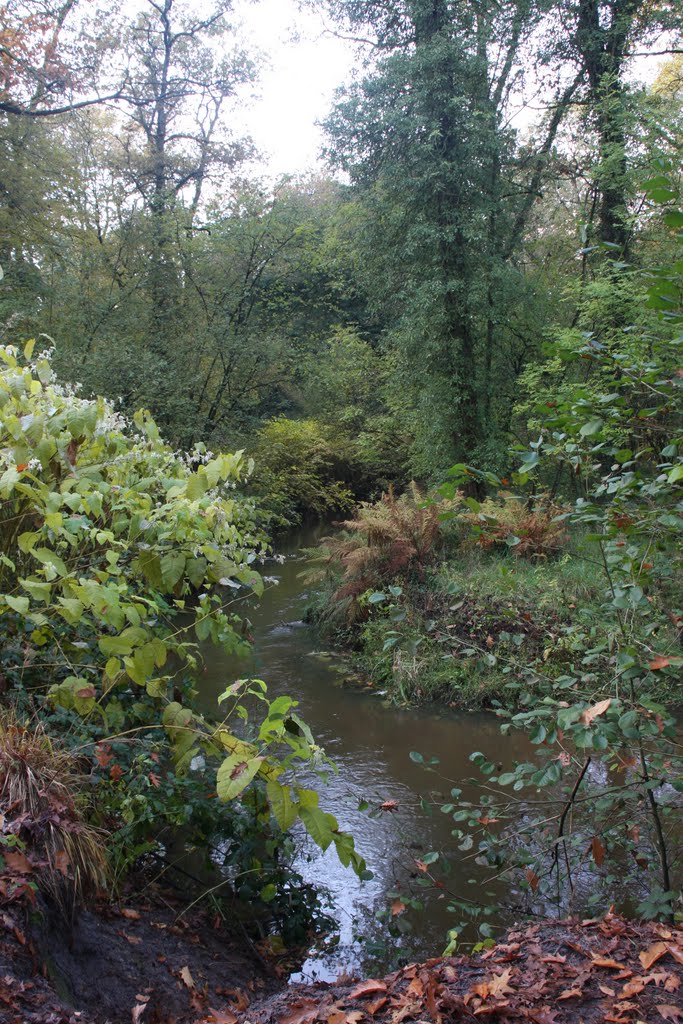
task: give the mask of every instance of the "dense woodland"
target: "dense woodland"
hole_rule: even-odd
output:
[[[683,204],[681,175],[683,71],[680,5],[666,0],[304,0],[357,50],[357,70],[326,117],[325,167],[306,176],[258,179],[253,145],[230,128],[260,65],[235,30],[232,0],[141,0],[112,15],[99,0],[6,0],[0,11],[0,351],[2,631],[0,790],[5,806],[22,797],[41,828],[3,819],[1,895],[10,904],[42,894],[66,913],[105,883],[114,893],[159,842],[158,826],[231,836],[231,871],[257,864],[259,877],[232,894],[268,907],[276,930],[311,923],[308,903],[292,916],[286,833],[298,817],[315,841],[363,875],[369,868],[313,790],[282,774],[322,756],[291,700],[269,700],[260,682],[226,680],[223,721],[201,718],[193,702],[199,641],[239,651],[247,642],[234,592],[261,592],[258,564],[280,532],[306,519],[345,520],[313,556],[310,578],[320,583],[310,616],[356,657],[359,670],[397,701],[491,707],[539,747],[539,760],[502,768],[473,753],[484,780],[479,807],[452,797],[454,847],[420,864],[428,888],[450,857],[475,849],[496,874],[509,872],[538,913],[562,912],[586,863],[600,881],[597,906],[610,905],[616,877],[633,873],[632,912],[648,918],[680,919],[680,753],[675,722],[681,654]],[[47,784],[16,780],[12,762],[47,764],[54,743],[62,750],[56,775],[65,821],[46,833]],[[219,810],[207,808],[196,758],[218,770]],[[485,939],[490,908],[453,900],[456,913],[474,917]],[[88,856],[98,828],[114,831],[107,858]],[[521,825],[512,791],[528,800]],[[543,818],[550,792],[559,810]]]

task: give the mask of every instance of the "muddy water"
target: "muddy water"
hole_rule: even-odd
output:
[[[477,749],[507,765],[527,758],[529,749],[521,736],[501,737],[497,720],[492,714],[448,714],[427,710],[403,710],[385,705],[379,695],[342,685],[349,671],[339,656],[322,651],[315,630],[302,621],[308,596],[299,574],[307,567],[299,548],[315,544],[315,532],[308,530],[290,538],[280,548],[284,563],[268,562],[263,571],[279,581],[268,587],[259,604],[248,609],[255,641],[251,658],[236,662],[211,652],[202,679],[202,699],[208,711],[218,694],[236,677],[253,676],[266,680],[271,698],[283,692],[301,702],[298,709],[338,768],[321,791],[321,806],[335,814],[343,828],[351,832],[374,877],[363,883],[339,864],[332,849],[322,854],[304,836],[297,866],[307,880],[329,890],[333,916],[339,921],[339,944],[333,952],[312,954],[301,973],[307,979],[331,980],[342,970],[356,971],[391,959],[392,950],[379,951],[374,943],[399,944],[421,959],[442,952],[446,934],[460,916],[448,911],[448,893],[437,889],[424,896],[424,910],[400,916],[412,926],[410,934],[392,940],[375,917],[400,894],[421,893],[414,883],[421,874],[414,863],[430,851],[447,850],[456,853],[450,816],[424,810],[422,800],[447,799],[451,785],[461,787],[466,798],[478,799],[465,780],[475,774],[468,755]],[[446,885],[460,897],[496,902],[496,885],[482,886],[486,872],[475,864],[472,855],[460,854]],[[409,757],[411,750],[439,760],[438,770],[430,772]],[[380,804],[395,801],[396,810],[380,810]],[[370,805],[366,811],[358,808],[363,801]]]

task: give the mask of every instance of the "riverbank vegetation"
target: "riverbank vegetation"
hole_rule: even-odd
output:
[[[196,710],[202,660],[211,644],[238,655],[250,647],[246,602],[264,591],[259,566],[279,533],[308,519],[338,523],[312,559],[312,615],[338,642],[354,650],[375,689],[393,702],[495,709],[505,729],[524,729],[539,756],[506,769],[473,751],[473,766],[483,774],[481,804],[462,803],[458,780],[450,780],[456,856],[472,857],[517,889],[537,914],[574,906],[609,901],[620,878],[632,875],[633,911],[644,917],[680,917],[680,747],[674,719],[683,668],[681,554],[683,519],[683,307],[680,11],[668,4],[507,0],[497,3],[309,1],[360,49],[359,73],[337,96],[326,122],[326,167],[308,175],[264,178],[253,172],[253,145],[229,127],[257,78],[258,60],[239,40],[230,1],[140,0],[113,14],[100,3],[9,0],[0,25],[0,724],[0,895],[5,906],[51,906],[68,926],[79,903],[104,887],[116,898],[139,866],[164,861],[171,836],[183,835],[226,868],[221,915],[249,906],[258,930],[287,944],[304,943],[321,906],[291,866],[293,825],[364,877],[369,869],[307,779],[329,766],[290,696],[270,698],[262,681],[229,678],[213,716]],[[428,888],[449,857],[433,850],[417,870]],[[638,83],[637,57],[664,56],[659,72]],[[463,916],[478,902],[452,897]],[[435,771],[429,751],[412,753]]]

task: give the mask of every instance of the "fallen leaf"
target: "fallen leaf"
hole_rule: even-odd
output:
[[[357,999],[363,996],[387,991],[387,987],[384,982],[372,979],[369,979],[358,984],[349,994],[349,999]]]
[[[398,916],[406,910],[406,905],[399,899],[395,899],[391,905],[391,913],[392,917]]]
[[[418,978],[413,978],[408,987],[406,993],[409,997],[421,999],[424,994],[424,987],[422,981]]]
[[[369,1014],[374,1016],[387,1002],[387,995],[383,995],[369,1002],[366,1006],[366,1012]]]
[[[184,966],[180,971],[180,977],[183,982],[186,986],[191,989],[195,987],[195,983],[192,976],[188,966]]]
[[[499,975],[495,975],[490,979],[476,985],[472,989],[470,994],[474,994],[485,1000],[491,996],[496,998],[515,991],[508,984],[512,969],[508,969]]]
[[[659,942],[654,944],[647,949],[639,953],[639,959],[644,969],[647,970],[670,950],[665,942]]]
[[[622,971],[627,971],[628,969],[626,965],[618,962],[613,959],[592,955],[592,961],[595,966],[614,969]]]
[[[548,955],[541,958],[541,961],[547,963],[558,963],[562,964],[566,963],[566,956],[561,955]]]
[[[122,933],[128,942],[132,945],[137,945],[142,943],[142,937],[125,933]]]
[[[319,1003],[314,999],[303,999],[293,1004],[290,1009],[290,1013],[280,1019],[279,1024],[311,1024],[317,1018]]]
[[[424,873],[428,872],[429,868],[427,864],[423,861],[417,859],[413,862],[417,865],[418,870]]]
[[[568,989],[561,992],[558,996],[558,1000],[565,1000],[571,998],[580,998],[583,994],[582,989],[575,988],[573,989]]]
[[[33,866],[26,856],[22,852],[17,850],[3,853],[6,867],[11,873],[16,874],[27,875],[33,873]]]
[[[673,1023],[676,1024],[683,1019],[683,1008],[668,1004],[660,1004],[655,1007],[664,1020],[675,1022]]]
[[[126,908],[121,908],[120,911],[121,916],[130,920],[139,920],[141,915],[137,910]]]
[[[212,1024],[236,1024],[238,1019],[235,1014],[228,1010],[220,1011],[209,1007],[209,1014],[212,1019]]]
[[[585,709],[581,714],[581,723],[588,726],[595,718],[605,713],[612,703],[612,698],[608,698],[589,708]]]
[[[603,994],[611,997],[615,997],[615,990],[599,983],[599,989]]]
[[[70,863],[68,856],[65,850],[58,850],[54,856],[54,865],[57,869],[65,878],[68,877],[68,870]]]
[[[137,1024],[141,1019],[142,1015],[147,1008],[147,1002],[143,1003],[138,1003],[132,1008],[131,1012],[132,1024]]]
[[[653,660],[649,662],[649,668],[653,671],[658,671],[667,667],[670,665],[670,660],[668,657],[660,656],[656,656]]]
[[[669,943],[667,948],[669,953],[679,964],[683,964],[683,950],[679,945]]]
[[[647,982],[643,977],[636,977],[624,985],[619,995],[620,999],[627,999],[642,992],[646,986]]]

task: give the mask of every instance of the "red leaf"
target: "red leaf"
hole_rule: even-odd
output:
[[[384,811],[396,811],[398,807],[398,802],[395,800],[387,800],[380,805],[380,809]]]
[[[670,658],[662,656],[656,656],[649,664],[649,668],[653,671],[657,671],[665,668],[670,665]]]
[[[123,775],[123,770],[120,765],[116,764],[110,768],[109,774],[112,781],[115,782],[119,781]]]
[[[591,848],[592,854],[595,864],[599,867],[603,865],[606,850],[600,838],[596,836],[592,839]]]
[[[160,777],[154,773],[150,772],[148,776],[150,782],[155,788],[159,788],[160,784]]]
[[[358,984],[349,994],[349,999],[357,999],[363,996],[372,994],[383,993],[387,992],[387,987],[385,983],[377,980],[369,979]]]

